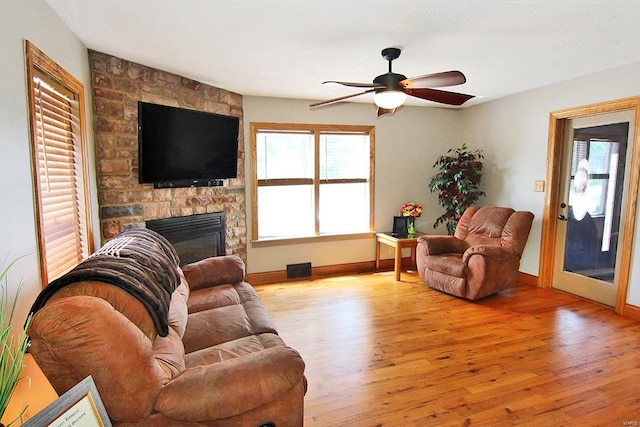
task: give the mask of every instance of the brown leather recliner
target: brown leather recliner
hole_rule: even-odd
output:
[[[473,300],[497,293],[514,285],[516,281],[522,253],[526,244],[534,216],[531,212],[518,211],[505,207],[484,207],[472,206],[465,211],[457,225],[454,236],[422,236],[418,238],[416,261],[420,279],[433,288],[453,295]]]

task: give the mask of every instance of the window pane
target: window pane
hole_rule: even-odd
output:
[[[589,156],[590,174],[609,174],[610,156],[613,147],[617,150],[619,144],[614,142],[604,141],[592,140],[590,146]]]
[[[314,235],[314,205],[313,186],[309,185],[297,185],[295,186],[280,186],[262,187],[258,188],[259,211],[259,219],[258,224],[259,238],[306,236]]]
[[[369,148],[370,144],[368,135],[323,134],[320,137],[320,179],[330,179],[369,178]]]
[[[320,217],[320,234],[335,233],[360,232],[369,231],[369,193],[368,184],[364,183],[351,183],[347,184],[324,184],[320,186]]]
[[[256,141],[257,143],[257,177],[261,180],[268,179],[291,178],[312,178],[314,174],[314,140],[312,135],[306,134],[258,133]]]
[[[370,231],[371,211],[371,182],[373,170],[372,147],[373,143],[372,126],[307,125],[293,124],[289,130],[281,124],[263,124],[252,125],[255,146],[251,149],[256,179],[253,184],[257,202],[257,214],[254,220],[252,239],[358,233]]]

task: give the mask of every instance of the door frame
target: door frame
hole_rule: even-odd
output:
[[[538,287],[552,287],[555,252],[555,243],[557,228],[557,218],[559,209],[561,182],[561,169],[564,131],[566,122],[572,119],[608,113],[630,110],[634,112],[634,133],[631,150],[631,173],[629,177],[627,202],[625,208],[626,222],[623,232],[622,252],[619,259],[620,267],[620,273],[617,296],[614,311],[622,316],[625,312],[631,262],[631,255],[636,219],[640,174],[633,174],[640,166],[640,97],[633,97],[623,99],[593,104],[550,112],[549,123],[546,184],[541,236],[540,261]]]

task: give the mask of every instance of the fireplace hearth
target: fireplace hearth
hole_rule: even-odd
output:
[[[203,214],[146,221],[146,227],[164,236],[175,248],[180,258],[180,266],[195,262],[208,257],[226,255],[225,238],[225,212],[214,212],[216,213]]]

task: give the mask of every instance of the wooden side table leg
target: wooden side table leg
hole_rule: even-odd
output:
[[[380,271],[379,270],[380,264],[380,250],[381,244],[379,239],[377,237],[376,240],[376,272]]]
[[[416,269],[417,268],[416,261],[416,253],[417,247],[414,245],[412,245],[411,250],[411,267],[412,269]]]
[[[402,253],[402,249],[400,245],[395,245],[395,258],[394,265],[395,279],[396,281],[400,281],[401,271],[401,265],[402,257],[401,259]]]

